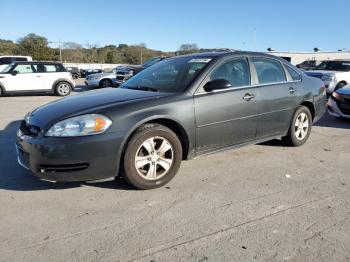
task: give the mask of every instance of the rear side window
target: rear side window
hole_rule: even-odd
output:
[[[64,67],[58,64],[44,64],[43,66],[44,72],[63,72],[67,71],[63,68]]]
[[[291,66],[285,65],[286,68],[290,75],[292,79],[292,80],[296,81],[301,80],[301,77],[299,73],[295,70],[290,67]]]
[[[255,67],[257,73],[259,84],[265,84],[274,83],[285,82],[286,80],[285,72],[281,63],[277,61],[272,59],[260,58],[253,58],[252,61]]]

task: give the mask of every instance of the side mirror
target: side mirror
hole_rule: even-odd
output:
[[[18,74],[19,72],[16,70],[15,70],[10,73],[14,76]]]
[[[208,82],[204,85],[204,89],[206,92],[210,92],[214,90],[218,90],[225,89],[232,87],[231,83],[228,81],[224,79],[216,79]]]

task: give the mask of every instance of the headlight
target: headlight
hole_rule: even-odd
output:
[[[325,75],[323,76],[322,76],[321,80],[325,82],[333,82],[335,78],[333,77],[335,76]]]
[[[45,136],[56,137],[64,137],[85,136],[99,134],[103,133],[109,128],[112,123],[110,119],[102,115],[96,114],[86,114],[88,115],[83,115],[67,119],[59,122],[54,125],[46,132]]]
[[[343,101],[344,100],[342,95],[338,94],[337,92],[333,92],[332,95],[333,97],[339,101]]]

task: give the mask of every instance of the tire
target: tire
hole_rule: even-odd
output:
[[[345,84],[347,83],[341,82],[339,83],[338,83],[334,90],[335,91],[336,91],[341,88],[347,85]]]
[[[111,80],[107,79],[102,79],[99,84],[99,85],[100,88],[104,88],[113,87],[113,84]]]
[[[287,136],[282,138],[285,143],[290,146],[300,146],[304,144],[307,140],[311,132],[312,122],[312,116],[309,109],[307,107],[303,106],[299,106],[295,112],[293,116]]]
[[[166,127],[158,124],[147,124],[140,127],[131,138],[127,145],[125,150],[122,171],[122,175],[130,184],[139,189],[152,189],[160,187],[168,183],[176,174],[181,164],[182,156],[182,147],[178,137],[173,131]],[[137,156],[139,159],[139,164],[136,163]]]
[[[0,95],[1,97],[4,93],[2,87],[0,85]]]
[[[70,83],[62,81],[63,82],[60,82],[56,85],[55,90],[55,94],[59,96],[67,96],[71,93],[72,89],[72,87]]]

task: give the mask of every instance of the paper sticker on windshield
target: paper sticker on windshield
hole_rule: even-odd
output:
[[[208,58],[204,59],[202,58],[200,59],[192,59],[188,62],[191,63],[207,63],[211,61],[213,59]]]

